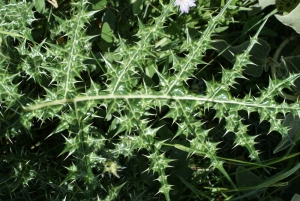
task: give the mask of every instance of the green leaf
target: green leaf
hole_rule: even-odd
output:
[[[36,9],[39,13],[43,13],[45,10],[45,0],[34,0],[34,5]]]
[[[202,193],[202,191],[197,189],[191,184],[183,178],[180,176],[178,176],[182,182],[183,182],[185,186],[191,190],[197,197],[198,199],[202,199],[201,198],[200,196],[205,197],[208,199],[210,199],[204,194],[206,193]]]
[[[215,156],[213,157],[211,157],[212,162],[212,166],[218,169],[224,176],[232,185],[235,189],[236,188],[235,185],[230,177],[226,171],[223,166],[223,161],[219,158]],[[206,156],[207,155],[214,155],[212,154],[202,153],[195,149],[192,149],[188,147],[179,144],[175,144],[174,147],[183,151],[185,151],[189,153],[190,154],[198,154],[202,155],[202,154]]]
[[[270,5],[274,5],[275,4],[275,0],[259,0],[259,4],[263,10],[265,7],[266,7]]]
[[[108,10],[103,14],[102,21],[104,23],[106,23],[106,21],[109,25],[111,30],[113,31],[115,29],[115,25],[116,19],[114,12],[110,10]]]
[[[264,69],[267,70],[266,67],[266,63],[268,54],[270,50],[270,47],[267,42],[259,38],[258,42],[253,47],[250,51],[250,61],[253,63],[247,64],[243,72],[247,74],[255,77],[259,77],[262,73]],[[241,54],[246,50],[250,43],[250,41],[247,41],[240,45],[236,46],[231,46],[224,40],[216,40],[212,42],[212,46],[217,49],[218,52],[229,61],[234,64],[235,60],[235,55],[237,55]]]
[[[277,67],[276,70],[276,78],[282,79],[286,79],[289,75],[289,74],[300,73],[300,56],[298,55],[299,56],[295,56],[281,57],[281,61]],[[296,94],[300,91],[300,78],[298,78],[294,83],[293,89],[293,93]]]
[[[111,43],[113,42],[113,38],[114,38],[113,32],[110,27],[108,23],[106,22],[105,22],[102,27],[101,37],[103,41],[105,41],[107,43]]]
[[[91,10],[102,10],[107,4],[107,0],[89,0],[90,4],[91,3],[89,7]]]
[[[298,164],[292,168],[288,170],[289,167],[286,168],[280,172],[276,174],[265,180],[264,181],[264,182],[256,186],[258,190],[260,188],[268,187],[275,184],[276,183],[283,180],[284,179],[290,176],[296,172],[300,167],[300,163]]]
[[[253,187],[260,183],[261,181],[261,179],[256,175],[250,171],[245,168],[241,166],[239,166],[236,170],[236,175],[237,187]],[[253,199],[261,194],[263,192],[255,192],[255,194],[250,195],[246,198],[250,199]],[[242,192],[246,193],[249,191],[244,191]]]
[[[109,201],[116,200],[118,197],[119,193],[123,187],[126,183],[127,182],[123,183],[117,186],[113,187],[112,187],[108,190],[108,194],[106,198],[101,200],[105,201]],[[99,201],[99,196],[98,199]]]
[[[292,198],[292,200],[290,201],[300,201],[300,195],[299,194],[295,194]]]
[[[143,7],[143,0],[133,0],[133,7],[132,8],[134,16],[135,15],[137,15],[142,11]]]
[[[245,188],[245,190],[252,190],[250,192],[240,196],[234,198],[233,201],[236,200],[241,200],[241,198],[248,197],[248,196],[258,192],[262,189],[265,188],[275,185],[278,182],[290,176],[296,172],[300,167],[300,164],[298,164],[289,170],[291,164],[289,163],[285,169],[267,179],[263,180],[262,183],[256,185],[256,186],[248,188],[250,189]]]
[[[300,18],[300,14],[299,16],[300,10],[300,3],[296,8],[289,13],[289,14],[281,16],[282,15],[275,15],[276,18],[285,25],[288,26],[292,27],[299,35],[300,33],[300,22],[299,24]]]
[[[279,152],[287,148],[291,145],[296,143],[299,140],[300,136],[300,131],[299,133],[300,127],[300,120],[298,116],[294,117],[292,114],[288,114],[285,119],[283,123],[283,126],[285,126],[289,127],[289,130],[287,135],[283,135],[283,137],[281,141],[276,147],[273,152],[274,154]]]

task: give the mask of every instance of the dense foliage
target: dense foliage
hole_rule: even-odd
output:
[[[300,89],[299,70],[299,35],[297,24],[286,24],[285,17],[294,16],[294,11],[300,7],[298,1],[289,4],[282,0],[265,5],[261,1],[219,0],[176,1],[172,0],[59,0],[0,0],[0,120],[1,136],[0,147],[1,155],[0,200],[177,200],[299,200],[299,136],[299,109],[298,95]],[[189,1],[189,8],[183,12],[180,3]]]

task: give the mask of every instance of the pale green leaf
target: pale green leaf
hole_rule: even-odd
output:
[[[45,0],[34,0],[34,4],[36,9],[39,13],[43,13],[45,9]]]
[[[300,22],[299,24],[300,18],[300,14],[299,16],[300,10],[300,3],[297,7],[288,14],[286,15],[275,15],[276,18],[285,25],[288,26],[292,27],[299,35],[300,33]]]
[[[275,4],[275,0],[259,0],[259,4],[263,10],[265,7],[266,7],[270,5],[274,5]]]
[[[300,195],[299,194],[295,194],[292,198],[292,200],[290,201],[300,201]]]
[[[108,43],[114,42],[113,41],[113,32],[110,27],[108,23],[106,22],[105,22],[102,27],[101,37],[102,39],[103,40]]]

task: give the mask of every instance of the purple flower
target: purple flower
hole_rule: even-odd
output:
[[[180,9],[181,13],[188,13],[190,7],[192,7],[196,6],[195,1],[196,0],[176,0],[174,4],[176,6],[180,6]]]

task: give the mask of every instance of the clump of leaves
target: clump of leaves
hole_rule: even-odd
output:
[[[250,51],[259,44],[259,35],[268,18],[263,19],[258,30],[244,46],[243,51],[236,52],[229,60],[209,57],[217,52],[213,44],[216,31],[222,24],[229,10],[235,8],[235,1],[229,0],[213,12],[204,10],[203,3],[189,9],[189,15],[180,15],[174,1],[134,1],[130,6],[124,1],[50,1],[38,2],[14,1],[0,1],[0,21],[1,67],[0,80],[1,102],[0,113],[2,162],[0,196],[2,200],[121,200],[186,200],[190,199],[205,200],[217,198],[232,199],[252,198],[257,191],[261,197],[273,190],[268,187],[282,186],[280,182],[296,172],[300,166],[295,158],[296,154],[290,154],[294,145],[285,156],[260,153],[264,147],[260,132],[280,135],[287,140],[289,128],[281,123],[285,115],[298,116],[299,102],[277,101],[283,90],[290,89],[300,74],[291,73],[283,79],[269,79],[266,87],[256,87],[256,94],[241,92],[241,96],[232,93],[241,80],[246,83],[251,68],[255,68]],[[255,183],[246,184],[242,182],[240,175],[256,175]],[[255,76],[264,76],[266,72],[259,71]],[[287,166],[281,165],[284,160],[289,161]],[[238,161],[241,153],[244,158]],[[255,191],[251,185],[256,185]]]

